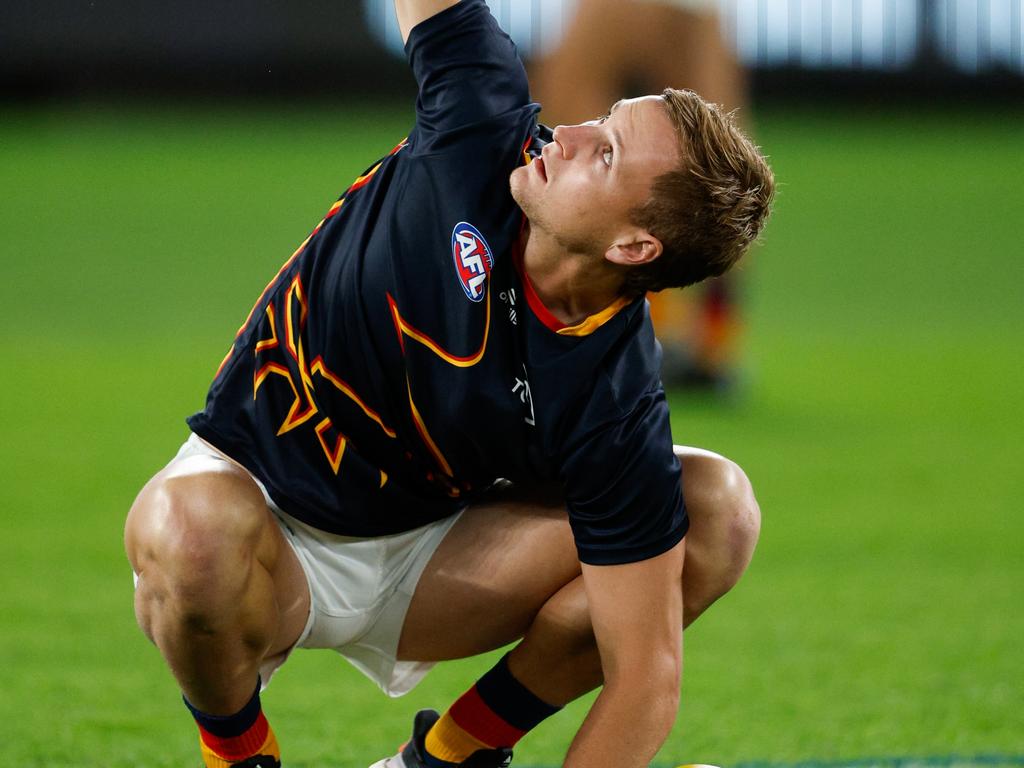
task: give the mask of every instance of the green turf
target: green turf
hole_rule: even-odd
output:
[[[1024,514],[1024,407],[1024,255],[1019,230],[1024,199],[1024,113],[764,110],[758,133],[782,182],[775,218],[748,272],[748,377],[743,396],[731,405],[673,396],[675,437],[727,453],[748,468],[766,518],[760,550],[745,582],[688,632],[683,704],[676,728],[658,759],[661,764],[853,760],[878,755],[1024,754]],[[171,454],[184,435],[182,417],[200,406],[209,378],[263,285],[357,173],[403,135],[408,118],[398,109],[366,106],[354,109],[9,109],[0,122],[0,226],[3,378],[0,395],[3,532],[0,542],[0,705],[5,764],[24,766],[195,766],[194,730],[157,655],[133,626],[130,574],[119,544],[123,516],[140,484]],[[290,661],[264,699],[292,766],[361,768],[399,743],[417,706],[444,706],[490,663],[487,658],[443,666],[407,699],[391,703],[333,654],[305,652]],[[556,765],[586,708],[583,701],[541,727],[521,744],[516,765]]]

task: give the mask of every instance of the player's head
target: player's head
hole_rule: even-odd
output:
[[[512,194],[530,221],[531,233],[543,235],[568,252],[603,258],[607,252],[613,262],[625,265],[655,258],[662,253],[661,243],[632,221],[633,211],[649,199],[653,180],[677,167],[681,161],[676,134],[664,104],[658,96],[619,101],[605,117],[577,125],[559,125],[554,129],[552,142],[545,146],[539,158],[513,172],[510,181]]]
[[[569,252],[596,254],[622,269],[624,292],[631,295],[673,286],[684,286],[726,271],[757,237],[767,215],[774,185],[771,171],[753,144],[733,123],[731,117],[690,91],[666,90],[662,95],[619,101],[605,118],[574,126],[558,126],[540,161],[516,170],[510,182],[513,194],[531,222],[531,229],[544,231]]]
[[[660,257],[626,272],[624,292],[635,294],[672,287],[683,287],[723,273],[737,262],[757,238],[769,215],[775,185],[773,173],[759,150],[735,123],[734,116],[707,102],[692,91],[667,89],[661,95],[681,144],[681,162],[672,170],[656,178],[649,198],[632,212],[632,220],[660,240],[664,250]]]

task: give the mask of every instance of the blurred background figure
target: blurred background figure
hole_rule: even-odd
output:
[[[561,42],[549,54],[536,57],[530,72],[535,99],[543,105],[542,121],[550,125],[578,123],[604,114],[615,100],[630,94],[657,92],[666,87],[689,88],[729,110],[740,108],[741,119],[750,128],[745,72],[734,50],[722,34],[718,0],[577,0],[574,10],[567,1],[564,10],[571,15]],[[650,296],[652,317],[664,351],[663,375],[666,385],[725,392],[731,390],[739,373],[740,274],[735,272],[684,291],[664,291]]]

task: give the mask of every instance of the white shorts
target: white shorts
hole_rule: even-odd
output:
[[[260,481],[253,477],[260,489],[282,532],[296,554],[307,579],[311,599],[310,616],[295,647],[335,650],[373,681],[389,696],[401,696],[417,685],[432,667],[434,663],[397,661],[396,652],[405,617],[420,576],[436,549],[460,515],[455,515],[407,532],[375,538],[345,537],[321,531],[288,515],[275,504]],[[193,433],[177,453],[175,459],[196,455],[206,455],[230,461],[227,457]],[[291,653],[290,649],[283,653],[264,660],[260,672],[264,687]]]

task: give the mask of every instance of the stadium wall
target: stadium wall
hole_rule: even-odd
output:
[[[149,0],[3,0],[0,7],[0,99],[32,100],[72,96],[170,95],[245,96],[408,96],[414,88],[387,20],[390,0],[349,0],[337,4],[319,0],[227,0],[217,3],[189,0],[167,5]],[[940,100],[995,97],[1024,99],[1024,58],[1021,51],[1022,0],[996,0],[967,4],[968,14],[953,0],[720,0],[724,33],[753,72],[754,96],[784,96],[901,97]],[[571,16],[574,0],[488,0],[526,53],[543,48]]]

